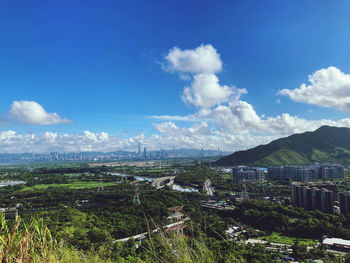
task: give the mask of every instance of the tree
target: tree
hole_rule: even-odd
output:
[[[293,257],[299,259],[305,259],[307,256],[307,249],[306,245],[304,245],[300,244],[298,240],[295,240],[293,245],[292,247],[293,253]]]
[[[95,243],[96,245],[100,245],[106,242],[111,239],[110,235],[107,231],[103,229],[94,228],[87,233],[88,239],[89,239],[91,243]]]

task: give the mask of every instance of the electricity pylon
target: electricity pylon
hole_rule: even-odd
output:
[[[140,192],[138,185],[135,185],[134,194],[133,200],[133,204],[137,204],[140,205],[141,203],[139,196]]]

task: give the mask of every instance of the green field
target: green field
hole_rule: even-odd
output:
[[[72,177],[80,176],[83,174],[81,173],[65,173],[62,175]],[[87,172],[86,174],[88,174]]]
[[[223,173],[223,174],[218,175],[222,178],[227,179],[232,179],[232,174]]]
[[[31,187],[26,186],[20,191],[28,191],[41,190],[49,188],[49,187],[60,188],[80,189],[85,188],[96,188],[102,185],[103,186],[114,186],[117,184],[112,182],[102,183],[102,184],[99,182],[88,182],[76,181],[78,182],[73,182],[65,184],[47,184],[31,186]]]
[[[274,232],[268,236],[261,237],[257,238],[263,240],[270,242],[271,243],[279,243],[289,245],[293,245],[294,243],[295,238],[293,238],[285,236],[280,235],[279,233]],[[309,239],[302,239],[298,238],[299,244],[309,246],[313,246],[317,244],[317,240]]]

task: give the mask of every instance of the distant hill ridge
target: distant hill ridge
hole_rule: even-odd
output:
[[[327,126],[323,126],[312,132],[307,132],[299,134],[295,134],[288,137],[277,139],[265,145],[261,145],[251,149],[243,151],[239,151],[224,157],[215,162],[216,165],[247,165],[264,166],[275,165],[296,164],[305,165],[316,162],[329,162],[340,163],[344,165],[350,165],[350,128],[343,128]]]

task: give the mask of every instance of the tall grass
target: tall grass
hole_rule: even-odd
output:
[[[162,232],[155,236],[153,242],[151,242],[150,256],[150,260],[146,260],[149,262],[156,262],[183,263],[192,262],[197,263],[212,262],[216,262],[214,253],[210,250],[207,247],[203,242],[197,239],[196,240],[192,240],[191,244],[186,236],[181,233],[166,233]]]
[[[96,256],[85,256],[80,252],[69,248],[62,242],[57,242],[52,236],[49,230],[44,223],[42,219],[37,220],[33,218],[29,223],[22,223],[20,218],[16,216],[15,220],[10,223],[6,221],[3,213],[0,213],[0,263],[53,263],[84,262],[88,263],[109,262],[107,261],[103,261]]]
[[[106,259],[101,259],[97,253],[92,253],[84,254],[67,246],[63,241],[59,242],[54,239],[49,230],[42,219],[38,219],[32,218],[30,222],[22,222],[20,217],[16,216],[15,220],[7,221],[3,213],[0,213],[0,263],[7,263],[81,263],[108,263],[113,261]],[[180,232],[167,233],[161,231],[160,233],[151,235],[148,241],[143,241],[149,245],[147,246],[142,245],[146,256],[141,258],[136,255],[117,260],[117,262],[124,262],[128,263],[135,262],[152,262],[183,263],[191,262],[196,263],[213,262],[217,262],[214,253],[199,239],[190,239]]]
[[[163,231],[156,233],[149,231],[149,239],[144,239],[137,253],[133,241],[128,244],[121,244],[114,243],[114,248],[110,246],[112,244],[103,244],[91,252],[84,253],[66,245],[63,241],[58,241],[53,237],[42,219],[38,219],[32,218],[30,222],[22,222],[18,215],[14,220],[6,221],[4,214],[0,213],[0,262],[3,263],[106,263],[116,262],[125,263],[200,263],[231,262],[242,263],[249,262],[243,254],[237,253],[237,250],[230,250],[229,246],[224,250],[219,253],[215,249],[208,246],[201,237],[194,238],[188,237],[180,231],[167,232]],[[111,251],[116,248],[126,249],[127,245],[133,248],[130,253],[114,256],[114,261],[108,258],[112,257]],[[219,254],[225,253],[224,258]],[[266,261],[253,261],[256,262],[268,262]]]
[[[227,262],[246,263],[247,261],[232,251],[226,251],[226,260],[219,258],[218,253],[209,247],[201,237],[193,238],[187,236],[180,230],[176,230],[167,232],[162,230],[160,230],[156,233],[151,233],[149,230],[149,239],[143,242],[141,248],[145,249],[147,257],[144,262],[151,263],[157,262],[164,263],[204,263]],[[192,231],[193,233],[193,225],[189,225]],[[155,226],[157,225],[152,221]],[[161,229],[159,226],[158,229]]]

